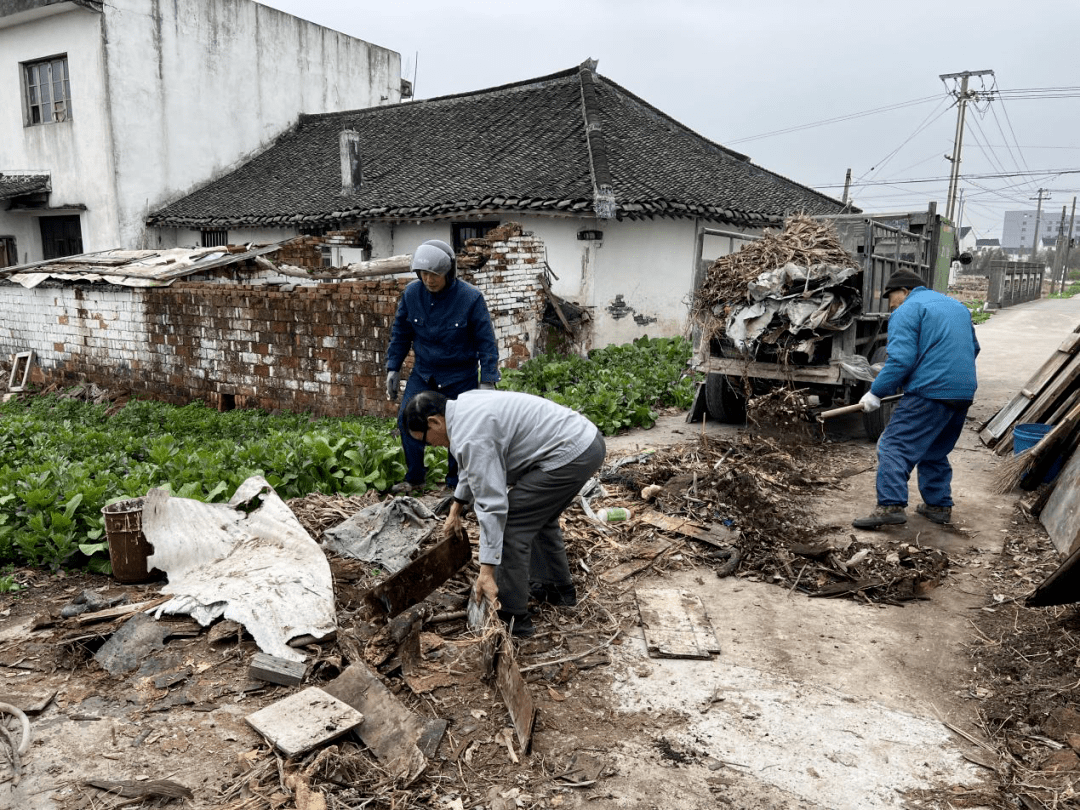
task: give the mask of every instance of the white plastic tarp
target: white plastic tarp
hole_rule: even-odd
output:
[[[142,515],[142,531],[155,550],[146,563],[168,574],[168,583],[161,590],[176,597],[156,609],[155,615],[181,613],[190,615],[204,626],[223,616],[244,625],[262,651],[286,660],[303,661],[305,656],[286,643],[301,634],[320,638],[336,630],[336,620],[332,576],[324,553],[265,479],[254,475],[240,486],[228,504],[211,504],[172,496],[165,490],[153,489],[146,495]]]

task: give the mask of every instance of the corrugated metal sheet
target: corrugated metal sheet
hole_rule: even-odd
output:
[[[123,286],[140,287],[167,286],[178,278],[221,266],[244,261],[279,249],[280,243],[252,247],[242,252],[232,253],[222,247],[175,248],[160,250],[127,250],[115,249],[60,258],[0,269],[0,278],[5,277],[27,288],[35,287],[48,279],[67,281],[102,281]]]

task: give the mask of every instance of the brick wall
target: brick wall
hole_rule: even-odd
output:
[[[136,288],[102,284],[48,282],[32,289],[0,281],[0,353],[6,356],[33,349],[36,356],[30,379],[36,384],[72,384],[84,378],[108,389],[129,389],[135,394],[180,404],[200,399],[220,408],[243,407],[308,411],[321,416],[358,414],[393,415],[397,405],[385,401],[385,353],[400,291],[412,278],[295,285],[270,284],[236,268],[161,288]],[[482,269],[462,276],[482,289],[491,312],[503,366],[514,366],[530,356],[544,301],[536,278],[543,268],[543,244],[532,236],[519,236],[494,245],[490,261]]]

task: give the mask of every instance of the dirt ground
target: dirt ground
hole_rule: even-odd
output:
[[[954,457],[956,524],[943,528],[912,514],[907,525],[877,532],[853,531],[849,521],[873,506],[874,447],[862,438],[858,419],[831,424],[826,435],[795,428],[688,425],[681,414],[665,415],[654,429],[610,438],[605,494],[592,497],[591,506],[628,506],[632,521],[602,527],[574,507],[563,522],[581,599],[577,608],[541,608],[536,637],[517,643],[517,660],[539,711],[530,754],[519,751],[496,685],[480,678],[479,644],[453,614],[468,586],[468,568],[443,587],[422,636],[422,674],[406,678],[393,654],[375,666],[398,699],[420,716],[449,721],[423,776],[408,785],[390,778],[372,753],[348,735],[289,761],[276,754],[243,718],[298,691],[248,677],[255,644],[237,627],[198,628],[181,616],[169,622],[173,635],[124,675],[110,676],[91,657],[124,620],[80,626],[59,611],[85,590],[134,602],[157,596],[155,584],[122,585],[107,577],[17,572],[26,590],[0,597],[0,701],[28,708],[33,737],[18,784],[0,782],[0,808],[57,809],[169,806],[247,810],[258,808],[710,808],[1075,807],[1080,745],[1080,619],[1075,607],[1025,609],[1021,601],[1059,562],[1042,528],[1018,509],[1018,495],[989,494],[998,458],[979,444],[975,427],[995,412],[1080,320],[1080,304],[1042,300],[1000,313],[980,327],[980,394]],[[649,588],[699,598],[720,651],[700,660],[649,657],[637,594]],[[372,661],[372,639],[359,619],[362,594],[373,580],[367,566],[332,557],[339,625],[337,640],[307,646],[311,662],[304,686],[328,684],[357,659]],[[733,575],[725,551],[645,521],[650,510],[732,530],[741,559]],[[191,798],[135,798],[138,787],[190,791]],[[641,500],[639,484],[667,485],[650,504]],[[326,503],[293,506],[329,523]],[[647,450],[657,451],[630,464],[614,466]]]

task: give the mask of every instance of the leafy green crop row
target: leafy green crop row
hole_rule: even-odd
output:
[[[227,500],[248,476],[263,475],[283,498],[299,497],[313,492],[355,494],[371,488],[383,490],[404,477],[404,457],[390,420],[369,418],[312,420],[306,415],[271,415],[256,411],[217,412],[199,403],[180,408],[150,401],[132,401],[110,417],[103,406],[43,395],[27,402],[0,405],[0,562],[18,561],[55,567],[80,562],[79,553],[93,557],[92,568],[105,569],[102,507],[115,501],[143,495],[152,487],[164,487],[179,496],[210,502]],[[432,466],[445,465],[445,451],[430,448]]]
[[[588,357],[541,355],[526,362],[518,370],[504,370],[500,388],[537,394],[579,411],[592,421],[608,436],[631,427],[650,427],[656,422],[658,407],[688,408],[692,404],[695,390],[693,377],[686,372],[692,348],[685,338],[650,338],[646,336],[636,339],[632,344],[614,345],[591,351]]]
[[[153,487],[166,488],[178,496],[209,502],[227,501],[246,478],[258,474],[266,478],[282,498],[302,497],[313,492],[347,495],[386,489],[405,478],[404,456],[392,420],[363,417],[351,419],[314,419],[305,414],[274,414],[249,410],[218,412],[200,403],[179,407],[135,399],[110,416],[105,407],[49,395],[0,405],[0,562],[58,567],[84,564],[97,571],[108,571],[102,506],[143,495]],[[588,358],[541,356],[505,373],[500,388],[533,392],[582,412],[609,436],[624,428],[653,425],[658,406],[690,407],[695,389],[686,371],[691,346],[685,339],[639,339],[630,344],[593,351]],[[427,448],[429,480],[442,481],[446,472],[446,450]]]

